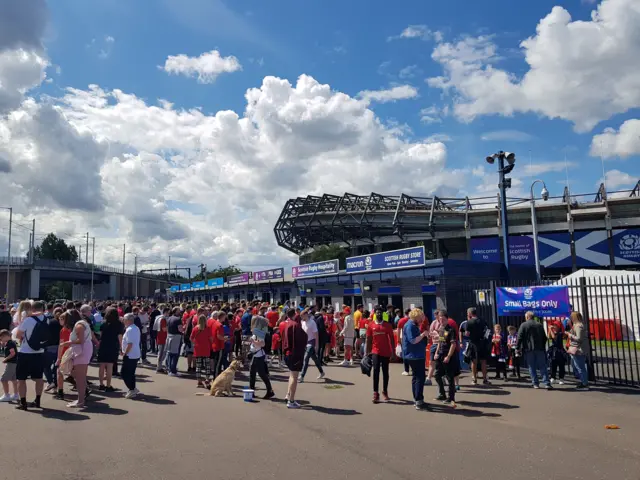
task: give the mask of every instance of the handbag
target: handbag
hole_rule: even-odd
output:
[[[573,356],[577,355],[579,353],[578,350],[578,346],[572,345],[567,349],[567,353]]]
[[[363,374],[370,377],[371,376],[372,364],[372,359],[371,355],[366,355],[362,360],[360,365],[362,374]]]
[[[73,368],[73,352],[71,348],[70,348],[65,351],[60,361],[59,370],[64,376],[70,375]]]

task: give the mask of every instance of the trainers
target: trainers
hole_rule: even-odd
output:
[[[534,389],[539,389],[540,388],[539,385],[535,384],[533,386]]]
[[[559,380],[558,383],[560,385],[564,385],[564,381],[563,380]]]
[[[445,405],[455,409],[457,406],[457,404],[453,401],[449,399],[445,400],[443,402],[444,406]]]
[[[576,390],[589,390],[589,386],[587,385],[579,384],[575,386]]]
[[[483,385],[491,385],[491,383],[488,379],[484,379],[483,381]]]
[[[433,384],[431,379],[426,379],[425,382],[425,386],[432,386]]]
[[[388,403],[390,401],[390,397],[389,397],[388,393],[384,392],[382,394],[382,402],[384,403]]]
[[[344,360],[337,365],[341,366],[347,366],[348,364],[347,360]]]
[[[433,399],[435,400],[433,401],[438,401],[442,402],[446,400],[447,397],[443,395],[439,395]]]
[[[47,385],[44,391],[47,393],[49,393],[55,391],[56,387],[55,384],[51,383]]]
[[[410,376],[411,374],[409,372],[403,371],[402,374],[402,376]]]
[[[353,367],[354,365],[354,361],[352,360],[350,360],[349,365]]]
[[[14,398],[10,395],[6,395],[6,394],[1,397],[0,398],[0,402],[11,402],[13,399]]]
[[[552,378],[550,380],[551,385],[552,384],[556,381],[556,380]]]
[[[124,398],[129,399],[134,397],[132,396],[135,396],[134,390],[130,390],[125,394]]]
[[[321,373],[317,378],[319,380],[321,380],[325,378],[325,373]]]
[[[262,397],[264,400],[268,400],[274,397],[275,397],[275,393],[273,391],[269,391]]]
[[[300,376],[298,376],[298,383],[304,383],[304,377]]]
[[[62,390],[61,392],[60,390],[54,394],[53,398],[57,400],[65,400],[64,394]]]
[[[547,384],[546,386],[545,384],[545,388],[548,390],[553,390],[553,386],[551,384]]]
[[[477,386],[477,379],[472,379],[471,384],[475,386],[476,384]]]
[[[379,402],[379,394],[374,392],[372,401],[374,404],[378,404]]]
[[[301,408],[301,405],[295,401],[291,402],[288,401],[287,404],[287,408],[292,409],[297,409]]]
[[[415,402],[415,406],[416,410],[422,410],[424,406],[424,401],[420,400]]]
[[[106,386],[102,385],[99,385],[98,390],[101,391],[106,391]]]
[[[81,409],[85,407],[85,405],[84,404],[80,404],[77,400],[71,402],[66,405],[68,408],[72,408]]]

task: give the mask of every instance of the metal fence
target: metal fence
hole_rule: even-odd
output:
[[[567,285],[573,310],[580,312],[587,327],[590,341],[590,353],[589,358],[590,376],[593,381],[621,385],[640,387],[640,274],[616,275],[607,274],[603,276],[570,278],[538,283],[534,282],[482,282],[448,281],[445,287],[449,313],[459,322],[466,317],[466,309],[470,306],[476,306],[479,316],[491,323],[500,323],[504,332],[507,326],[512,325],[518,328],[525,321],[523,316],[497,316],[495,289],[501,287],[520,287],[542,285]],[[568,364],[568,372],[572,371]]]

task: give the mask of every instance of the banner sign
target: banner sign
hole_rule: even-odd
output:
[[[510,263],[516,265],[535,265],[533,239],[529,236],[522,236],[510,236],[508,240],[510,259]]]
[[[640,265],[640,229],[625,229],[623,230],[613,230],[613,248],[616,266],[621,265]]]
[[[192,285],[188,283],[186,284],[181,284],[180,287],[180,291],[185,291],[190,290],[191,286]]]
[[[224,282],[224,279],[220,277],[220,278],[207,279],[207,287],[219,287],[223,286]]]
[[[244,283],[248,283],[250,277],[249,273],[244,273],[240,274],[234,275],[227,277],[227,284],[232,285]]]
[[[383,270],[414,267],[420,267],[425,265],[425,257],[424,246],[410,248],[373,254],[347,258],[346,263],[346,273],[354,273],[375,270]]]
[[[500,237],[489,237],[487,238],[473,238],[470,240],[471,260],[480,262],[499,263],[502,261],[500,251]]]
[[[176,292],[180,290],[180,286],[178,285],[174,285],[170,287],[170,291],[172,292]]]
[[[568,268],[572,267],[573,263],[571,251],[571,235],[567,232],[562,233],[549,233],[538,235],[538,245],[541,265],[546,268]]]
[[[595,231],[575,231],[574,235],[576,259],[576,265],[580,267],[593,267],[610,266],[609,243],[606,230],[597,230]]]
[[[195,289],[200,289],[205,287],[205,281],[203,280],[203,281],[192,282],[192,288]]]
[[[275,269],[255,272],[254,271],[253,277],[255,281],[262,281],[280,279],[284,279],[284,268],[279,268]]]
[[[332,260],[302,265],[292,267],[292,276],[296,279],[325,275],[336,274],[339,272],[339,263],[337,259]]]
[[[571,311],[569,299],[568,286],[537,286],[535,287],[500,287],[496,289],[497,308],[499,316],[522,316],[528,311],[533,311],[536,316],[543,317],[555,317],[568,316]]]

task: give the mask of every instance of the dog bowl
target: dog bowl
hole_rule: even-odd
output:
[[[243,392],[243,398],[245,402],[252,402],[254,397],[254,390],[250,389],[244,389]]]

